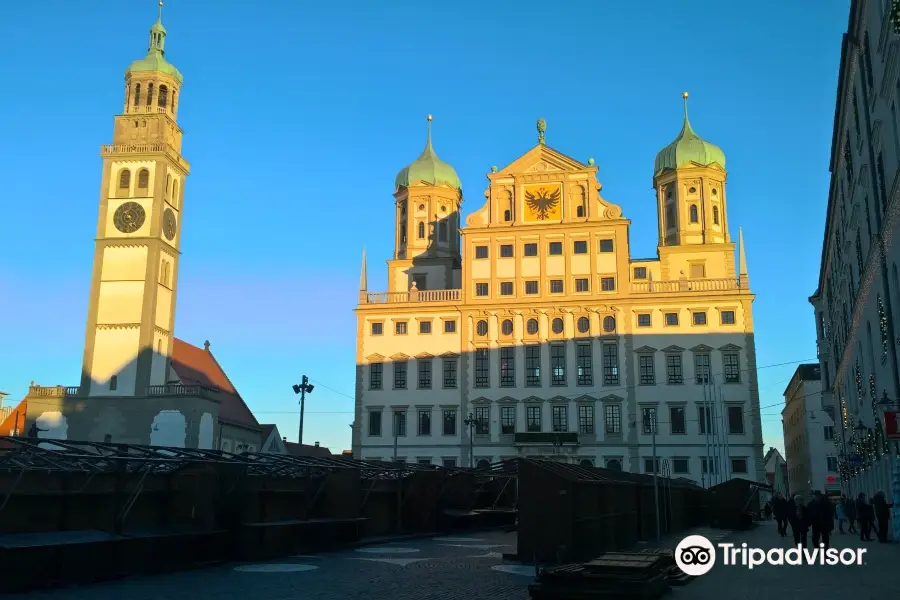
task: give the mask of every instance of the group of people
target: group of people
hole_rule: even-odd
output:
[[[885,493],[879,490],[870,500],[864,493],[860,493],[854,501],[843,496],[834,503],[820,491],[815,491],[811,497],[805,497],[799,493],[787,500],[780,491],[766,504],[765,513],[768,519],[774,516],[777,522],[779,535],[787,537],[787,527],[790,525],[795,543],[806,547],[810,530],[812,531],[812,547],[817,547],[821,542],[826,548],[830,547],[830,537],[837,521],[839,533],[844,534],[844,524],[849,524],[848,533],[858,533],[855,524],[859,524],[858,532],[862,541],[871,541],[873,529],[879,542],[888,542],[888,525],[891,505],[887,501]]]

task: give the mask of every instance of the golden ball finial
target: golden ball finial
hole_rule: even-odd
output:
[[[431,122],[433,120],[433,116],[430,114],[428,114],[427,117],[427,121]]]
[[[689,94],[687,93],[689,92],[685,91],[682,93],[682,97],[683,99],[687,99]]]

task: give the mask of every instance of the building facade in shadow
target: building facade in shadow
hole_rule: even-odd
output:
[[[604,198],[593,159],[584,164],[546,145],[544,119],[538,122],[538,144],[503,169],[491,168],[485,203],[461,224],[462,189],[456,171],[434,153],[430,127],[424,152],[397,176],[394,190],[396,223],[394,257],[388,261],[387,292],[370,292],[364,255],[360,281],[353,455],[359,458],[475,465],[521,455],[548,455],[561,460],[642,472],[654,470],[653,441],[664,472],[710,484],[735,475],[765,481],[750,288],[743,243],[737,260],[729,231],[724,152],[697,136],[687,118],[687,94],[682,131],[655,159],[653,178],[658,215],[658,253],[654,258],[639,259],[629,256],[629,221],[618,206]]]

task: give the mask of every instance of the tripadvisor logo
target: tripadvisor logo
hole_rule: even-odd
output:
[[[751,548],[745,543],[738,547],[731,543],[719,543],[717,548],[721,549],[723,566],[744,566],[750,569],[766,564],[776,566],[827,565],[862,565],[866,549],[854,548],[837,549],[833,548],[825,549],[822,543],[818,548],[808,549],[799,545],[788,549],[780,548],[769,549]],[[703,575],[710,571],[716,563],[717,557],[716,547],[704,536],[693,535],[684,538],[675,549],[675,562],[684,573],[693,576]]]

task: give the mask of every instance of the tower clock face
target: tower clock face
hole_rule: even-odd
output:
[[[123,233],[132,233],[138,230],[143,225],[146,215],[144,208],[139,204],[135,202],[125,202],[115,211],[113,220],[116,228]]]
[[[164,212],[163,217],[163,232],[167,240],[173,240],[177,231],[177,223],[175,215],[172,210],[167,208]]]

